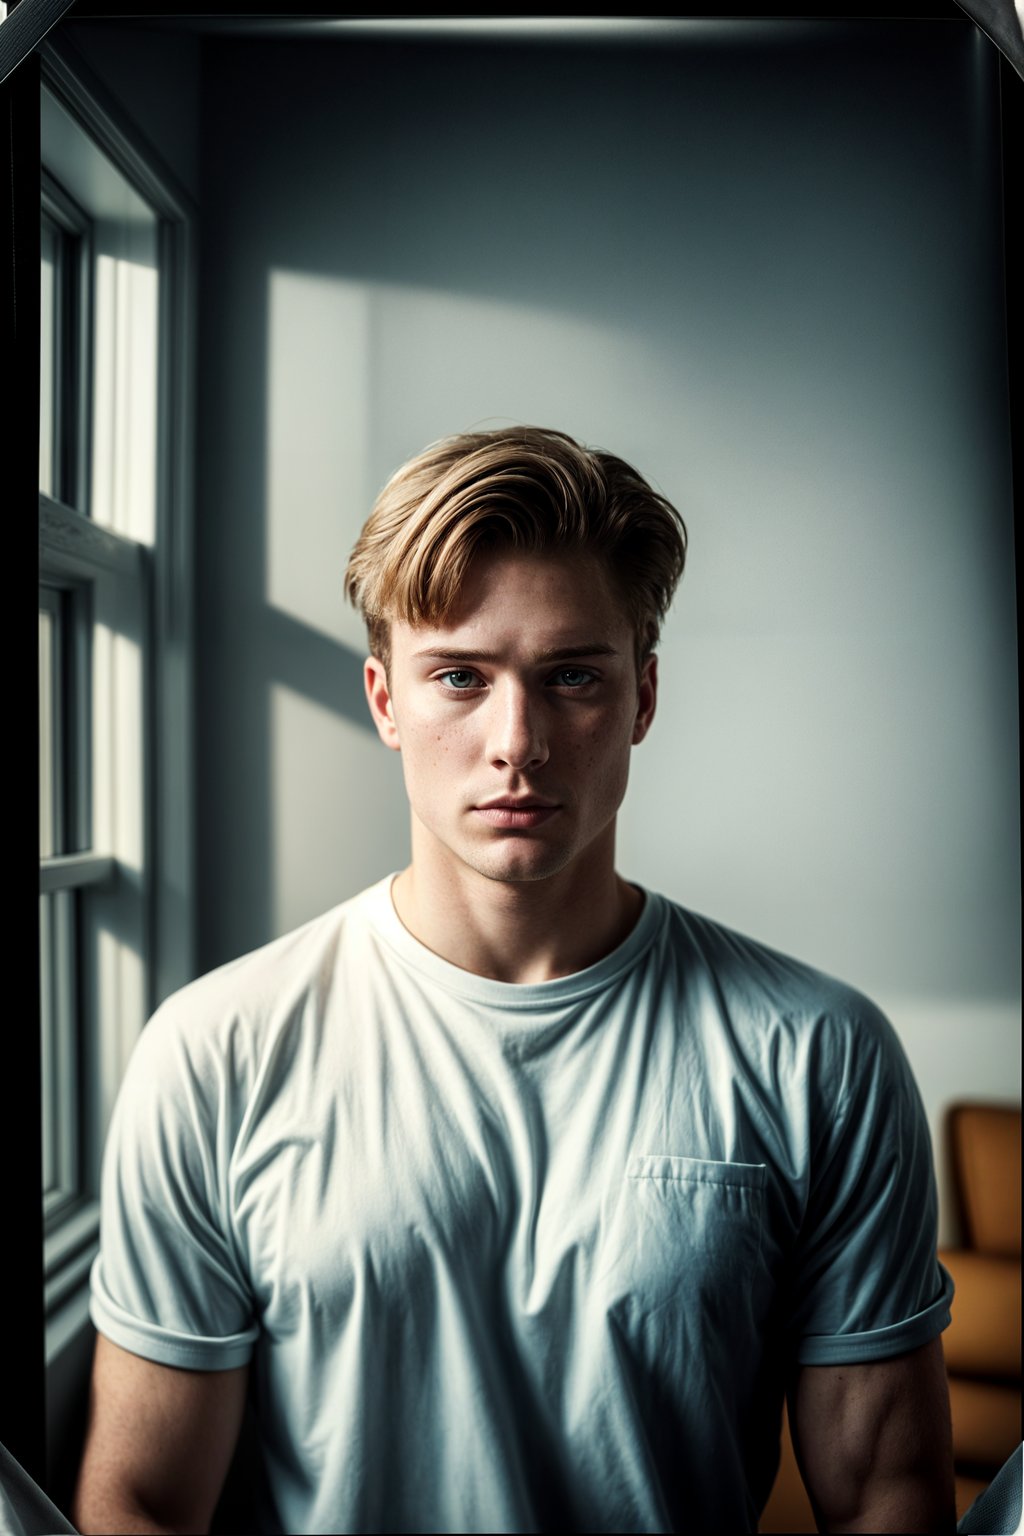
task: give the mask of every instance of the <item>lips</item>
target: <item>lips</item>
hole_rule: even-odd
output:
[[[515,811],[541,809],[551,809],[556,808],[556,803],[530,797],[520,799],[508,797],[487,802],[475,808],[479,810],[489,810],[506,809]]]
[[[538,827],[557,813],[560,807],[556,804],[532,800],[506,800],[492,802],[474,808],[474,814],[491,826],[505,831],[523,831]]]

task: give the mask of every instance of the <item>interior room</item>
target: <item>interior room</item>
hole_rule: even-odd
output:
[[[961,1515],[1020,1443],[1020,821],[1011,369],[1006,250],[1007,97],[1024,84],[981,28],[953,4],[884,21],[855,6],[846,18],[397,18],[147,15],[74,5],[25,64],[39,108],[39,511],[40,1053],[26,1046],[41,1109],[23,1177],[42,1175],[44,1205],[13,1241],[27,1254],[23,1394],[5,1403],[0,1439],[58,1507],[68,1511],[83,1438],[94,1335],[88,1277],[98,1249],[102,1150],[123,1072],[150,1015],[181,986],[309,921],[409,862],[409,819],[399,755],[382,749],[364,699],[365,626],[343,595],[344,566],[378,492],[401,462],[446,434],[521,422],[553,427],[635,463],[684,516],[687,566],[659,645],[659,714],[633,758],[615,851],[626,877],[856,986],[886,1013],[912,1066],[930,1127],[939,1199],[939,1248],[958,1286],[946,1346]],[[815,1530],[788,1436],[761,1530]],[[235,1530],[248,1453],[243,1447],[213,1529]]]

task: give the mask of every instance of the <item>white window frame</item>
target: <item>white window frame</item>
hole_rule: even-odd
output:
[[[88,849],[40,861],[40,892],[70,891],[78,907],[79,1147],[78,1197],[53,1209],[44,1240],[48,1419],[53,1430],[77,1390],[92,1335],[88,1320],[88,1273],[98,1248],[101,1156],[114,1100],[130,1053],[149,1015],[161,1000],[194,976],[193,613],[192,609],[195,208],[175,178],[68,39],[58,36],[40,46],[41,83],[152,209],[158,221],[159,333],[156,528],[152,548],[103,526],[88,514],[90,425],[87,416],[69,457],[71,506],[54,496],[39,494],[39,582],[88,607],[90,643],[104,614],[130,629],[139,648],[143,710],[129,710],[103,667],[86,670],[90,717],[100,711],[111,727],[87,755],[94,782],[86,788],[95,840]],[[107,771],[127,750],[140,765],[143,790],[142,858],[125,865],[114,808],[118,783]],[[43,174],[43,211],[69,219],[82,194],[70,185],[70,207],[60,210],[61,192]],[[93,290],[85,286],[76,365],[86,368]],[[125,996],[124,966],[130,962],[141,985]]]

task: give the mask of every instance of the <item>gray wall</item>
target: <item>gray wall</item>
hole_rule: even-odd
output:
[[[69,41],[152,146],[187,193],[195,199],[199,185],[199,104],[201,37],[187,29],[99,20],[82,22],[64,21],[53,35],[62,45]]]
[[[379,486],[402,459],[448,431],[512,421],[550,424],[629,458],[681,507],[692,536],[688,568],[662,640],[659,719],[635,758],[618,847],[622,873],[857,983],[886,1007],[907,1044],[931,1112],[961,1092],[1017,1096],[1020,894],[1014,583],[1000,238],[996,53],[967,22],[695,25],[673,46],[497,46],[229,39],[204,43],[198,513],[200,962],[205,969],[288,929],[407,862],[408,822],[399,762],[372,734],[361,687],[364,632],[340,595],[345,560]]]

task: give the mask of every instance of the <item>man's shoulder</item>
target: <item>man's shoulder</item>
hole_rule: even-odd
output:
[[[682,969],[688,968],[691,982],[714,996],[738,1028],[744,1023],[760,1032],[770,1025],[805,1044],[811,1036],[835,1045],[854,1038],[862,1047],[874,1042],[887,1044],[894,1038],[891,1024],[877,1003],[856,985],[765,941],[664,897],[668,911],[666,938]]]
[[[773,1103],[800,1122],[805,1114],[835,1115],[855,1104],[861,1113],[882,1114],[885,1106],[915,1095],[910,1066],[897,1032],[879,1005],[860,988],[783,950],[702,914],[669,901],[668,962],[677,975],[684,1029],[693,1029],[711,1064],[729,1061],[731,1074],[758,1084],[761,1104]]]
[[[327,994],[343,948],[347,943],[364,952],[366,927],[388,881],[380,881],[298,926],[199,975],[168,996],[156,1010],[142,1034],[150,1050],[184,1050],[190,1054],[211,1051],[221,1054],[256,1047],[283,1022],[308,1015],[310,998],[322,998]]]

